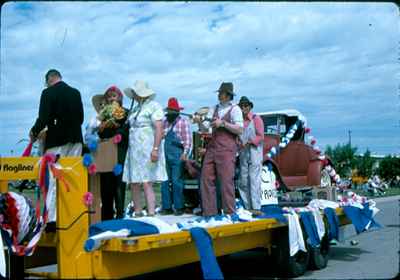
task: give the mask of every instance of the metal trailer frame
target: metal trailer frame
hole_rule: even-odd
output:
[[[122,278],[174,267],[181,265],[199,261],[199,255],[189,232],[185,231],[165,234],[158,234],[127,238],[118,238],[106,241],[100,249],[90,252],[84,252],[84,244],[88,237],[89,224],[94,223],[97,219],[83,203],[83,196],[89,190],[88,175],[86,168],[82,165],[82,157],[66,157],[58,159],[69,186],[69,192],[62,182],[58,180],[57,191],[57,233],[43,233],[35,252],[31,257],[17,257],[25,260],[17,268],[20,273],[48,278],[66,279],[81,278]],[[260,219],[260,220],[220,226],[207,229],[213,240],[214,249],[216,256],[220,256],[255,248],[262,247],[268,249],[271,253],[271,247],[274,241],[276,230],[286,226],[272,219]],[[0,192],[8,192],[8,180],[28,179],[33,180],[38,179],[40,158],[36,157],[24,157],[20,158],[0,158]],[[49,252],[55,250],[52,261],[57,264],[57,272],[34,272],[26,267],[44,263],[49,263],[49,258],[43,252]],[[341,224],[349,223],[341,209],[336,209]],[[4,165],[17,167],[5,170]],[[30,168],[22,168],[26,165]]]

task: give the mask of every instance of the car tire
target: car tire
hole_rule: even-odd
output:
[[[330,243],[328,239],[327,234],[325,234],[322,239],[319,247],[315,248],[310,247],[309,245],[310,257],[310,261],[309,265],[310,269],[314,270],[318,270],[322,269],[326,267],[329,259]]]
[[[282,231],[274,236],[275,240],[275,244],[271,247],[271,257],[274,266],[277,270],[279,277],[288,277],[292,278],[302,276],[306,271],[308,266],[310,254],[307,247],[307,252],[299,251],[293,256],[290,256],[290,251],[288,233],[288,228],[285,228],[284,232]]]

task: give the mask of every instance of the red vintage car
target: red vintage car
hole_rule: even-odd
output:
[[[319,151],[314,149],[313,146],[305,141],[305,129],[307,125],[306,117],[296,110],[284,110],[261,113],[257,113],[264,120],[264,164],[272,163],[273,170],[278,178],[280,184],[284,185],[283,187],[289,190],[294,190],[308,186],[314,187],[319,186],[325,187],[331,185],[331,179],[328,172],[324,168],[324,163]],[[295,124],[297,128],[291,137],[288,137],[289,131]],[[268,153],[274,146],[278,151],[270,157]],[[285,137],[290,139],[286,146],[282,141]]]

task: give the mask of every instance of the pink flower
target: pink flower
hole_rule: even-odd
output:
[[[92,175],[96,173],[96,169],[97,169],[95,164],[93,163],[89,165],[88,170],[89,174]]]
[[[93,201],[93,194],[90,192],[86,192],[83,197],[83,202],[86,207],[88,207],[92,205]]]
[[[314,145],[316,143],[316,139],[313,138],[311,141],[311,145]]]
[[[121,134],[116,134],[113,138],[113,143],[116,144],[120,143],[122,139],[122,138]]]
[[[308,127],[305,128],[305,133],[310,133],[311,129]]]

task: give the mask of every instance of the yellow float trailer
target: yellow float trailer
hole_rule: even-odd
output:
[[[98,205],[97,213],[93,213],[95,209],[88,209],[83,202],[83,195],[90,190],[97,196],[98,190],[94,189],[96,182],[95,177],[90,179],[80,157],[59,158],[58,163],[68,184],[68,188],[59,180],[57,190],[57,233],[43,233],[33,256],[12,258],[19,260],[19,266],[11,265],[11,273],[30,275],[48,278],[66,279],[89,278],[123,278],[174,267],[181,265],[199,261],[197,250],[189,232],[185,231],[165,234],[158,234],[126,238],[117,238],[107,241],[97,250],[90,252],[84,251],[84,244],[88,237],[89,226],[98,220]],[[287,225],[281,224],[274,219],[261,219],[256,221],[236,223],[207,229],[213,240],[215,255],[220,256],[255,248],[265,248],[270,252],[279,251],[280,266],[289,266],[283,268],[292,276],[298,276],[304,272],[307,262],[301,270],[296,270],[304,259],[298,260],[288,255],[288,246],[281,246],[289,238],[281,233],[287,231]],[[24,157],[20,158],[0,158],[0,192],[8,192],[8,181],[25,179],[32,180],[38,180],[40,158],[34,157]],[[336,209],[341,225],[349,223],[340,209]],[[57,265],[55,271],[44,271],[40,268],[52,263]],[[282,262],[282,256],[287,259]]]

